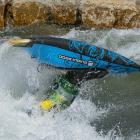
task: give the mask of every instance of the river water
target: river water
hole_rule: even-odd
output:
[[[33,60],[29,54],[17,48],[11,46],[6,42],[9,40],[28,37],[43,36],[52,36],[66,38],[89,43],[98,46],[114,51],[140,64],[140,29],[126,30],[114,29],[108,30],[86,29],[83,27],[64,27],[56,25],[38,25],[36,24],[24,27],[10,28],[0,29],[0,127],[0,140],[113,140],[125,140],[131,139],[133,140],[140,139],[140,85],[139,87],[140,79],[140,74],[139,72],[126,75],[116,76],[109,74],[104,78],[100,79],[92,80],[83,83],[78,96],[70,107],[65,110],[55,113],[53,111],[47,112],[43,115],[41,113],[38,106],[39,102],[43,96],[47,88],[52,84],[53,80],[66,71],[49,68],[45,68],[40,74],[37,70],[38,63]],[[26,109],[32,109],[33,114],[30,118],[26,113]]]

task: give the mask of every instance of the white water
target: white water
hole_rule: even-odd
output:
[[[75,100],[71,106],[67,109],[57,113],[51,112],[47,112],[42,116],[39,108],[37,99],[41,97],[44,93],[46,89],[53,81],[62,71],[57,70],[53,69],[47,69],[43,73],[38,73],[37,68],[38,64],[34,60],[29,57],[31,56],[19,49],[11,46],[6,43],[0,44],[0,140],[107,140],[114,139],[118,140],[123,139],[123,137],[115,136],[115,130],[111,129],[107,136],[97,132],[95,127],[91,126],[90,122],[99,119],[103,114],[107,114],[109,110],[100,109],[96,107],[94,103],[89,100],[91,99],[82,99],[79,95]],[[120,48],[116,47],[121,39],[128,35],[131,37],[132,36],[136,35],[140,36],[139,30],[131,30],[127,31],[123,30],[117,30],[113,29],[108,32],[104,32],[104,35],[97,34],[94,29],[85,31],[77,31],[73,28],[69,33],[62,37],[67,38],[71,38],[86,42],[92,43],[96,43],[96,45],[113,50],[125,56],[134,60],[140,60],[140,49],[138,47],[140,43],[139,41],[135,42],[130,42],[119,46]],[[84,92],[88,93],[88,88],[95,85],[94,81],[90,82],[91,86],[88,86],[89,82],[83,84],[83,88],[81,90],[80,95]],[[30,118],[24,111],[24,109],[30,109],[33,108],[33,114]],[[89,91],[95,94],[94,89]],[[111,41],[109,42],[109,47],[107,42]],[[116,37],[114,40],[113,36]],[[86,40],[83,39],[86,38]],[[137,48],[137,50],[134,49]]]
[[[105,111],[99,111],[94,104],[87,100],[82,100],[79,98],[77,98],[70,108],[64,111],[55,114],[55,116],[53,112],[47,112],[43,117],[41,114],[38,107],[39,103],[35,100],[39,96],[41,96],[41,92],[44,92],[52,78],[51,77],[53,73],[53,78],[55,77],[54,75],[56,72],[56,76],[60,73],[60,71],[45,69],[48,71],[44,73],[38,73],[37,68],[38,64],[33,60],[32,60],[28,54],[16,48],[14,48],[6,43],[5,43],[0,46],[0,107],[0,140],[8,140],[6,139],[14,140],[28,140],[26,139],[33,140],[62,140],[66,139],[70,140],[92,139],[92,138],[101,139],[105,139],[95,131],[95,128],[90,125],[90,120],[95,119]],[[33,113],[35,114],[30,118],[22,109],[30,109],[34,107]],[[36,89],[40,89],[39,93],[35,93]]]

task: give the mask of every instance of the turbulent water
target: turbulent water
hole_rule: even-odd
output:
[[[46,67],[40,74],[37,70],[39,64],[32,59],[30,55],[18,48],[10,46],[6,41],[19,38],[39,36],[53,36],[72,39],[89,43],[98,46],[112,50],[140,64],[140,29],[126,30],[122,30],[116,29],[108,30],[86,29],[82,27],[64,27],[53,25],[33,25],[31,26],[12,28],[8,27],[0,30],[0,140],[113,140],[131,139],[133,140],[140,139],[140,85],[139,87],[140,79],[140,74],[139,72],[126,75],[116,76],[109,74],[104,78],[95,80],[91,80],[83,83],[82,87],[78,96],[73,103],[68,109],[56,113],[52,112],[46,112],[43,116],[39,109],[39,102],[43,97],[46,90],[59,75],[66,72]],[[27,109],[32,109],[33,114],[30,118],[26,112]]]

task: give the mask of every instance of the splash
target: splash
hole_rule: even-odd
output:
[[[101,79],[85,82],[80,90],[80,93],[71,106],[65,110],[55,113],[53,111],[45,113],[42,117],[38,104],[38,103],[43,96],[46,90],[60,74],[64,73],[64,71],[47,68],[42,72],[38,74],[37,67],[40,65],[31,58],[30,55],[19,49],[10,46],[6,43],[0,44],[0,117],[0,139],[7,140],[7,139],[14,140],[28,140],[26,139],[35,140],[80,140],[84,139],[107,140],[112,140],[110,139],[119,140],[124,139],[121,126],[124,122],[121,120],[124,116],[119,115],[127,109],[130,110],[130,104],[134,99],[135,103],[131,106],[138,105],[137,98],[140,96],[136,96],[139,92],[139,74],[123,77],[125,78],[118,78],[109,76],[104,79]],[[121,54],[129,58],[133,57],[133,59],[139,60],[139,50],[137,47],[139,44],[139,30],[118,30],[114,29],[105,31],[93,29],[89,30],[85,30],[73,28],[68,33],[63,36],[59,35],[59,37],[67,38],[92,44],[116,51]],[[33,114],[30,118],[25,111],[27,109],[33,109]],[[0,37],[0,41],[3,41],[14,38],[9,36],[5,39]],[[128,112],[126,121],[130,120]],[[133,115],[138,114],[139,110],[137,110]],[[120,131],[118,135],[116,131]],[[137,48],[137,51],[133,50]],[[9,30],[4,32],[9,32]],[[134,39],[129,40],[130,38]],[[33,31],[31,35],[32,37]],[[136,95],[134,95],[135,91]]]

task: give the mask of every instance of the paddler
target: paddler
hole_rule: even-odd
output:
[[[106,71],[98,71],[82,70],[80,71],[68,71],[66,75],[62,75],[59,80],[59,81],[54,83],[50,90],[48,90],[46,99],[42,102],[41,101],[40,106],[43,111],[48,111],[52,109],[52,108],[59,109],[63,109],[69,107],[71,105],[75,98],[78,94],[78,89],[83,81],[95,78],[101,78],[105,76],[107,74]]]

